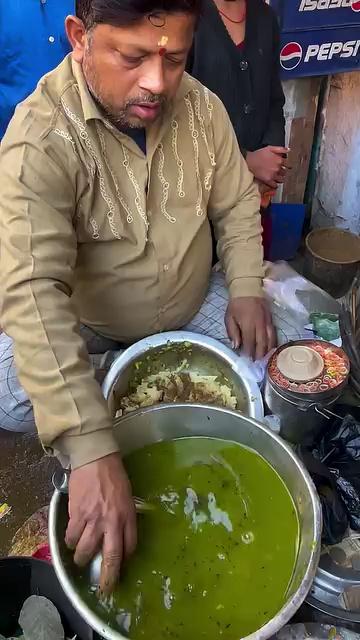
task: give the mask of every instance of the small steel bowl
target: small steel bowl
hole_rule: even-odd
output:
[[[122,353],[113,363],[103,383],[103,394],[109,405],[110,412],[114,417],[119,406],[120,398],[128,394],[130,388],[137,386],[145,376],[158,373],[162,369],[175,369],[183,359],[187,360],[187,372],[197,373],[201,375],[215,375],[221,380],[230,385],[233,395],[237,398],[239,410],[245,415],[261,421],[264,416],[264,409],[260,390],[244,358],[238,355],[218,341],[203,335],[187,332],[177,331],[154,335],[139,341]]]

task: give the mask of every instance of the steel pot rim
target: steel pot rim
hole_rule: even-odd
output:
[[[322,525],[322,517],[320,503],[314,484],[307,470],[289,445],[281,438],[263,424],[250,417],[245,417],[251,424],[269,435],[292,461],[301,473],[310,495],[314,517],[314,542],[310,550],[310,557],[302,581],[298,588],[274,617],[261,628],[249,635],[239,640],[266,640],[276,634],[282,627],[286,625],[306,599],[316,574],[320,553],[320,545]],[[61,554],[56,535],[56,512],[62,494],[56,489],[50,502],[49,517],[49,542],[55,571],[62,587],[75,608],[98,634],[102,635],[105,640],[124,640],[124,636],[106,625],[90,608],[80,596],[74,587],[61,561]],[[230,416],[239,418],[239,413],[235,411],[207,405],[191,404],[176,405],[172,404],[165,404],[141,409],[124,418],[124,420],[129,419],[135,414],[142,414],[151,411],[160,411],[181,406],[185,409],[195,408],[213,412],[222,412]]]
[[[310,595],[309,594],[305,601],[305,602],[314,609],[320,612],[330,616],[340,621],[343,621],[356,623],[360,623],[360,612],[353,612],[342,609],[328,605]]]

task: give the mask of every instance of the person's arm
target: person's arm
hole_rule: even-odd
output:
[[[20,379],[33,404],[36,423],[44,447],[69,455],[72,469],[69,487],[69,522],[66,534],[67,545],[75,551],[74,561],[81,566],[86,565],[101,547],[103,555],[101,588],[108,593],[117,580],[122,560],[132,553],[136,545],[136,517],[130,484],[120,458],[107,407],[93,373],[83,340],[79,334],[79,324],[71,299],[74,286],[74,275],[77,253],[77,239],[72,220],[76,210],[76,167],[67,167],[68,152],[63,148],[62,160],[58,158],[52,144],[44,151],[44,140],[32,131],[32,142],[19,141],[14,124],[0,153],[1,190],[0,195],[1,253],[1,278],[3,293],[2,317],[4,329],[14,340],[15,359]],[[8,141],[13,132],[14,142]]]
[[[212,119],[214,136],[216,165],[209,204],[209,215],[214,225],[218,246],[217,250],[225,272],[230,298],[225,320],[228,334],[235,348],[242,344],[248,355],[259,358],[274,346],[275,338],[270,313],[263,298],[263,289],[262,282],[264,275],[260,214],[260,198],[258,189],[244,159],[241,154],[233,128],[225,109],[218,99],[213,96],[214,114]]]
[[[272,10],[272,22],[273,44],[271,82],[270,109],[267,129],[262,141],[262,147],[271,146],[283,147],[285,144],[285,126],[284,109],[285,99],[280,76],[280,36],[277,18]]]
[[[74,271],[77,253],[77,241],[72,219],[75,213],[76,198],[74,181],[59,161],[30,142],[19,145],[5,142],[0,157],[1,190],[0,196],[1,244],[1,277],[3,293],[2,321],[4,330],[14,341],[15,360],[20,381],[32,401],[36,423],[43,445],[69,456],[73,469],[119,450],[112,432],[110,417],[99,386],[95,380],[83,340],[79,334],[79,324],[71,299],[74,283]]]

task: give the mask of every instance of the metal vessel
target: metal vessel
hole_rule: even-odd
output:
[[[244,414],[259,420],[264,417],[264,409],[260,389],[245,360],[220,342],[206,336],[189,332],[177,331],[154,335],[137,342],[121,354],[113,363],[103,383],[103,393],[108,402],[111,414],[115,415],[117,407],[117,398],[128,393],[129,384],[146,360],[146,367],[151,368],[151,373],[156,373],[163,367],[172,369],[179,365],[182,359],[186,358],[188,362],[188,371],[208,375],[216,375],[228,380]]]
[[[315,579],[306,601],[306,613],[309,619],[331,624],[344,626],[360,632],[360,536],[355,534],[336,545],[323,550]]]
[[[266,404],[272,413],[280,417],[280,435],[290,443],[311,446],[332,414],[330,410],[339,399],[348,381],[350,366],[348,358],[343,350],[325,341],[313,340],[298,340],[279,347],[272,356],[268,364],[265,383],[264,396]],[[273,374],[277,356],[285,350],[294,346],[301,346],[310,347],[320,345],[325,349],[329,349],[335,356],[343,358],[344,364],[344,371],[335,384],[328,374],[326,367],[320,377],[303,385],[286,379],[281,375],[276,378]],[[280,380],[285,384],[280,384]]]
[[[294,615],[305,599],[313,581],[319,559],[321,530],[321,512],[319,500],[314,486],[307,472],[290,447],[262,424],[237,412],[209,406],[185,404],[181,405],[174,404],[149,407],[129,415],[120,421],[115,431],[121,450],[124,456],[133,451],[155,442],[182,437],[197,436],[216,437],[239,443],[252,448],[265,458],[278,473],[287,486],[298,512],[300,531],[298,557],[284,606],[265,626],[248,636],[248,640],[266,640],[279,631]],[[49,520],[49,539],[53,563],[60,583],[73,605],[93,629],[107,640],[126,640],[121,633],[111,628],[93,611],[87,605],[78,592],[72,578],[69,554],[65,548],[64,538],[67,522],[67,496],[59,491],[55,491],[50,507]]]

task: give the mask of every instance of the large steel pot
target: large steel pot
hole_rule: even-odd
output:
[[[103,394],[108,403],[111,414],[114,416],[118,407],[117,399],[128,393],[129,385],[134,376],[139,374],[139,370],[142,366],[146,370],[149,364],[152,373],[156,373],[163,367],[174,369],[186,357],[190,371],[206,375],[216,375],[228,380],[244,414],[259,420],[264,417],[264,409],[260,389],[244,358],[239,356],[220,342],[204,335],[181,331],[175,331],[153,335],[134,344],[116,358],[103,382]]]
[[[300,539],[298,556],[286,603],[278,614],[262,628],[249,636],[247,640],[264,640],[271,637],[291,619],[306,597],[313,581],[317,567],[320,549],[321,527],[321,513],[319,500],[312,482],[306,470],[288,445],[263,425],[236,412],[208,406],[184,404],[185,405],[161,405],[150,407],[129,415],[121,420],[115,431],[121,450],[124,455],[151,443],[182,437],[197,436],[218,437],[240,443],[257,451],[275,468],[286,484],[291,494],[297,509],[300,526]],[[70,566],[64,543],[64,539],[67,517],[67,497],[56,490],[51,502],[49,518],[49,539],[54,566],[61,585],[74,606],[94,629],[107,640],[126,640],[120,633],[108,627],[87,605],[80,596],[72,579]]]

